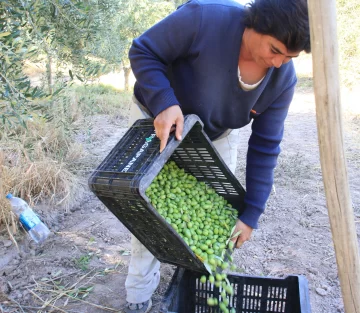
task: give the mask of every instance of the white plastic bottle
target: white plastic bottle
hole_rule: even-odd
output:
[[[51,232],[43,222],[39,218],[36,214],[28,205],[23,199],[15,197],[11,194],[9,194],[5,197],[10,201],[13,211],[18,218],[20,222],[31,237],[36,243],[40,243],[44,242]]]

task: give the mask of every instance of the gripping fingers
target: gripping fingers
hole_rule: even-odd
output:
[[[233,241],[235,249],[236,248],[240,248],[244,242],[245,241],[242,241],[240,236],[234,238],[230,241]]]
[[[182,138],[183,126],[184,122],[184,118],[180,109],[179,106],[172,106],[162,112],[156,117],[154,121],[154,125],[156,133],[156,135],[160,140],[160,153],[165,149],[167,142],[169,138],[169,134],[175,130],[175,135],[177,140],[181,140]]]
[[[182,140],[182,136],[184,124],[184,119],[183,115],[182,115],[178,117],[175,122],[176,123],[176,127],[175,134],[177,140]]]
[[[158,133],[157,131],[157,135],[160,140],[160,154],[165,148],[169,137],[171,126],[172,125],[165,125]]]
[[[238,248],[240,248],[243,244],[245,242],[240,239],[240,235],[237,239],[236,244],[235,242],[235,247]]]

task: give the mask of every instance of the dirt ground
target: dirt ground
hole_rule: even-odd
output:
[[[89,313],[120,312],[125,302],[124,284],[130,257],[130,233],[88,189],[86,179],[119,140],[126,130],[126,113],[123,117],[115,118],[102,115],[91,117],[84,124],[91,125],[83,134],[79,133],[77,139],[88,153],[83,162],[83,185],[77,200],[67,213],[57,208],[36,207],[37,211],[54,233],[42,247],[36,247],[25,240],[19,243],[20,253],[4,231],[0,238],[0,312],[85,312]],[[317,137],[314,97],[311,92],[297,91],[287,119],[281,155],[275,173],[275,184],[265,212],[260,221],[260,228],[254,232],[253,238],[234,253],[235,263],[241,270],[242,274],[282,277],[292,274],[304,275],[308,278],[312,313],[344,313],[321,174]],[[360,115],[347,110],[344,115],[344,130],[349,179],[358,234],[360,237]],[[152,313],[158,312],[161,300],[174,271],[174,265],[161,264],[162,277],[160,285],[154,296]],[[238,167],[235,176],[244,184],[245,155],[250,126],[241,131],[242,142],[239,148]]]

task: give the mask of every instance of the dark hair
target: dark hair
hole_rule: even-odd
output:
[[[261,34],[273,36],[285,45],[289,51],[301,51],[310,52],[310,37],[307,2],[306,0],[255,0],[251,3],[249,3],[245,9],[245,26],[252,29]]]

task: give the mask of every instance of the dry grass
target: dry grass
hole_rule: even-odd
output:
[[[72,186],[77,182],[75,174],[71,173],[69,170],[71,163],[79,158],[83,155],[82,149],[74,145],[63,128],[47,123],[42,118],[35,118],[27,123],[27,129],[23,128],[7,129],[6,136],[3,140],[4,144],[2,165],[4,178],[4,186],[5,192],[10,191],[29,201],[31,205],[42,199],[46,199],[55,200],[56,195],[64,195],[57,201],[63,201],[65,196],[67,199],[71,193]]]
[[[63,203],[66,207],[71,200],[73,192],[73,187],[77,184],[77,180],[76,176],[66,169],[66,164],[62,162],[58,162],[50,159],[51,158],[43,158],[43,160],[30,162],[21,158],[19,161],[19,166],[3,166],[5,184],[5,193],[10,192],[28,201],[31,205],[35,205],[40,200],[47,199],[56,205]]]
[[[11,214],[10,206],[4,195],[6,194],[8,179],[7,171],[5,169],[2,165],[4,162],[5,157],[3,152],[0,149],[0,230],[4,224],[4,229],[6,229],[10,237],[17,247],[16,239],[15,241],[14,235],[17,233],[17,226],[13,214]]]
[[[32,206],[44,200],[51,205],[61,205],[66,211],[76,192],[79,185],[79,180],[73,170],[72,164],[84,155],[81,146],[72,142],[63,127],[58,127],[51,123],[47,123],[41,118],[34,117],[33,120],[27,123],[27,129],[19,127],[17,128],[5,129],[4,133],[0,141],[1,145],[0,168],[1,177],[0,194],[0,226],[5,224],[9,232],[10,236],[16,233],[16,224],[10,210],[8,202],[5,198],[5,195],[10,192],[24,199]]]
[[[69,171],[65,162],[57,161],[45,156],[40,159],[31,161],[22,148],[18,147],[1,153],[4,157],[0,161],[1,180],[0,195],[0,227],[4,224],[11,238],[17,233],[17,224],[11,212],[9,204],[5,197],[6,194],[10,192],[26,200],[32,207],[39,201],[46,200],[49,204],[56,205],[61,205],[67,209],[73,198],[77,188],[79,181],[75,174]],[[12,238],[15,243],[16,239]]]
[[[67,92],[67,97],[73,101],[75,101],[77,105],[77,108],[81,111],[83,115],[104,114],[115,116],[123,115],[129,108],[132,101],[132,93],[128,92],[121,92],[113,86],[109,85],[97,85],[93,85],[81,86],[76,86]]]
[[[21,126],[15,127],[0,126],[0,231],[7,229],[10,237],[17,233],[17,225],[5,196],[9,192],[26,200],[32,207],[43,201],[50,207],[58,206],[66,210],[68,209],[79,189],[83,187],[83,179],[79,173],[84,162],[86,156],[81,144],[75,142],[76,132],[86,132],[87,123],[83,119],[92,114],[107,114],[126,117],[131,97],[130,93],[121,93],[112,87],[100,85],[91,85],[86,87],[79,86],[68,89],[54,102],[37,103],[41,109],[32,113],[32,119],[26,121],[26,128]]]

